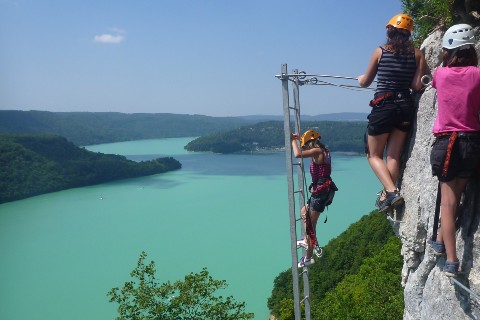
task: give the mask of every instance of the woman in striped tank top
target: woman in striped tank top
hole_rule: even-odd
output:
[[[426,64],[422,52],[413,46],[410,40],[410,36],[413,29],[413,20],[408,15],[398,14],[391,19],[386,26],[387,32],[387,43],[375,49],[365,73],[357,78],[361,87],[368,87],[377,76],[377,87],[375,91],[374,98],[370,103],[372,110],[368,117],[368,135],[366,141],[366,152],[370,166],[384,187],[377,199],[376,204],[380,212],[386,212],[403,203],[403,199],[398,190],[396,184],[400,169],[400,158],[406,138],[414,120],[416,108],[410,96],[411,90],[417,91],[422,88],[421,78],[424,73]],[[385,152],[386,161],[382,160]]]

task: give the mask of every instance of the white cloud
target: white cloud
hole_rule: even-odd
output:
[[[122,42],[125,38],[124,34],[127,33],[123,29],[115,27],[113,27],[108,29],[112,32],[95,36],[93,41],[95,42],[111,44],[117,44]]]
[[[117,44],[123,41],[126,38],[122,35],[103,34],[101,35],[97,35],[95,36],[93,41],[96,42],[113,44]]]

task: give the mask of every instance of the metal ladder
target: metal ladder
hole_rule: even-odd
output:
[[[304,170],[303,160],[295,161],[292,155],[292,149],[290,135],[292,132],[300,133],[300,120],[299,87],[301,84],[299,70],[293,70],[293,75],[288,75],[287,64],[281,64],[281,73],[278,77],[282,82],[284,125],[285,142],[286,152],[286,166],[288,185],[288,194],[290,225],[291,248],[292,268],[293,287],[295,320],[302,320],[302,314],[301,303],[304,307],[304,319],[311,320],[310,307],[310,291],[308,267],[304,267],[303,271],[299,272],[298,264],[297,229],[301,229],[301,233],[305,238],[305,232],[300,213],[301,208],[304,205],[306,196]],[[293,93],[294,106],[290,108],[289,95],[289,80],[293,83],[292,93]],[[297,167],[298,178],[296,187],[294,181],[294,167]],[[303,278],[303,295],[301,295],[299,283],[301,278]],[[294,132],[291,127],[292,113],[293,114]],[[298,195],[298,208],[295,202],[295,195]]]

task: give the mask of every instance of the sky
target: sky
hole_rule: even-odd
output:
[[[0,0],[0,110],[36,110],[62,112],[82,111],[95,112],[202,114],[212,116],[283,115],[281,81],[274,76],[280,73],[282,63],[287,65],[290,74],[294,69],[311,74],[357,77],[365,71],[373,50],[385,42],[385,25],[394,15],[402,12],[401,0],[346,0],[342,1],[302,0],[115,0]],[[368,102],[372,92],[349,90],[332,86],[309,86],[300,86],[300,105],[302,115],[315,115],[342,112],[369,112]],[[339,80],[336,84],[357,85],[355,80]]]

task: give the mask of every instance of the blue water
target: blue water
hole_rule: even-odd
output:
[[[246,301],[248,312],[254,312],[258,320],[268,320],[266,301],[272,290],[274,278],[281,272],[289,268],[291,264],[286,170],[284,153],[222,155],[207,153],[189,153],[182,148],[191,139],[177,138],[128,142],[91,146],[86,149],[99,152],[122,154],[133,160],[140,161],[162,156],[173,156],[182,163],[182,169],[174,172],[58,192],[0,205],[0,320],[22,320],[43,319],[54,320],[115,319],[117,305],[108,302],[107,292],[114,287],[120,287],[128,280],[141,251],[147,251],[147,261],[155,260],[158,280],[162,282],[179,280],[191,272],[199,272],[205,266],[214,278],[227,281],[229,286],[224,294],[231,295],[238,301]],[[327,213],[328,221],[325,225],[322,217],[316,230],[321,246],[372,210],[376,191],[381,188],[364,157],[333,154],[334,168],[333,177],[340,190]]]

